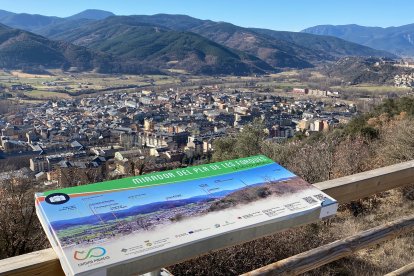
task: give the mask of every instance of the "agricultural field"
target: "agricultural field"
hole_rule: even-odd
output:
[[[29,97],[30,98],[43,100],[44,99],[52,99],[50,98],[57,99],[68,99],[72,97],[68,94],[50,91],[38,90],[34,90],[32,91],[23,92],[24,95]]]
[[[351,85],[347,86],[332,85],[331,80],[316,70],[307,72],[291,71],[263,76],[249,76],[245,77],[231,76],[213,77],[192,75],[175,72],[170,75],[109,75],[93,73],[67,73],[60,70],[49,70],[50,75],[42,74],[30,74],[19,71],[0,71],[0,86],[9,88],[13,85],[29,85],[34,90],[14,91],[10,92],[14,97],[23,98],[28,101],[62,99],[108,92],[134,92],[138,90],[151,89],[157,91],[171,88],[176,89],[188,89],[193,90],[203,86],[217,86],[224,89],[237,89],[270,93],[283,96],[293,88],[319,88],[342,92],[345,98],[362,98],[367,95],[371,97],[379,97],[392,94],[404,95],[410,93],[412,89],[368,84]],[[294,97],[303,98],[300,94]]]
[[[345,86],[333,86],[332,88],[337,90],[341,90],[345,92],[362,92],[383,93],[393,93],[391,92],[400,93],[408,93],[412,91],[412,89],[411,88],[407,88],[397,87],[387,85],[381,86],[382,85],[363,84],[359,84],[361,85]]]
[[[9,88],[13,85],[30,85],[34,90],[13,91],[12,94],[18,94],[23,95],[29,98],[39,99],[68,98],[85,94],[85,90],[89,93],[104,91],[114,88],[113,90],[131,87],[142,87],[162,85],[172,85],[179,84],[180,80],[176,77],[160,75],[123,75],[119,76],[88,73],[75,74],[63,73],[59,70],[51,70],[49,75],[29,74],[18,71],[0,71],[0,85]]]

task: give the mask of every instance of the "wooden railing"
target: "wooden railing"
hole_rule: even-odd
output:
[[[414,263],[411,263],[399,269],[389,273],[384,276],[413,276],[414,274]]]
[[[364,231],[345,239],[336,241],[308,251],[268,265],[241,275],[244,276],[253,276],[284,275],[296,275],[304,273],[339,259],[349,256],[358,251],[363,249],[394,238],[403,234],[414,231],[414,215],[412,215],[384,225],[379,226],[375,228]]]
[[[341,203],[345,203],[363,198],[374,194],[414,183],[414,161],[410,161],[357,174],[319,183],[313,184],[318,188],[337,200]],[[2,260],[0,260],[0,275],[64,275],[57,257],[53,250],[50,248],[44,250],[38,251],[23,255]],[[213,249],[217,249],[251,240],[252,239],[286,229],[286,227],[294,227],[310,222],[301,219],[292,222],[284,228],[280,227],[257,228],[254,232],[244,232],[240,235],[218,239],[213,242],[205,242],[190,251],[187,247],[182,250],[178,250],[172,254],[165,254],[159,258],[162,259],[162,266],[170,265],[207,252]],[[140,261],[135,266],[142,270],[135,272],[140,273],[147,272],[159,268],[158,264],[152,264]],[[121,269],[110,270],[108,274],[120,276],[126,274],[131,275],[132,271],[124,271]],[[317,267],[328,262],[320,262]],[[412,218],[405,218],[412,222]],[[404,230],[412,229],[405,227]],[[394,275],[404,275],[402,274],[391,274]],[[368,243],[367,246],[373,243]]]

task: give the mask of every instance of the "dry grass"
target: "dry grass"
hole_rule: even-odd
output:
[[[379,94],[395,92],[395,93],[404,94],[408,93],[412,90],[409,88],[397,87],[384,85],[362,84],[358,85],[341,87],[342,86],[334,86],[330,88],[340,90],[346,93],[365,92],[367,92]]]
[[[70,99],[71,97],[70,95],[63,93],[47,91],[34,90],[32,91],[24,92],[25,95],[36,99],[48,99],[55,98],[66,99]]]
[[[336,217],[331,219],[329,223],[323,222],[316,223],[279,233],[240,245],[221,250],[172,266],[168,268],[174,275],[237,275],[285,258],[354,234],[402,217],[412,213],[414,209],[414,201],[405,198],[402,189],[396,189],[373,197],[360,203],[360,214],[355,217],[350,209],[343,205]],[[350,257],[342,259],[310,272],[305,275],[380,275],[397,269],[409,263],[414,261],[414,234],[409,234],[404,236],[359,252]]]
[[[381,244],[358,252],[352,256],[337,261],[305,274],[308,275],[382,275],[397,269],[405,265],[414,261],[414,232]],[[411,215],[414,209],[414,201],[405,198],[402,189],[397,189],[382,194],[378,197],[378,201],[375,206],[367,210],[361,216],[353,217],[345,212],[341,212],[342,219],[335,223],[330,230],[337,239],[345,238],[356,233],[400,218],[407,215]]]
[[[20,71],[12,71],[11,74],[16,77],[23,78],[50,78],[53,77],[49,75],[35,74],[24,73]]]

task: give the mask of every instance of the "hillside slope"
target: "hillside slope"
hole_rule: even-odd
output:
[[[136,21],[134,17],[126,17],[118,16],[95,22],[51,36],[53,39],[70,41],[77,45],[84,46],[130,60],[134,60],[165,69],[180,69],[199,74],[232,74],[241,75],[255,73],[263,73],[269,70],[274,72],[274,68],[256,57],[230,49],[191,32],[175,31],[160,26],[152,25]]]
[[[138,63],[131,64],[127,61],[116,59],[112,56],[104,53],[90,50],[84,47],[74,45],[67,42],[53,41],[38,35],[28,32],[11,28],[0,24],[0,67],[11,69],[19,69],[31,67],[60,68],[66,70],[73,67],[80,71],[88,71],[93,70],[104,73],[119,73],[123,72],[140,73],[160,72],[154,69]]]
[[[224,22],[216,22],[209,20],[202,20],[184,15],[157,14],[155,15],[136,15],[131,17],[134,21],[163,26],[175,30],[195,32],[218,43],[240,50],[247,51],[275,66],[280,64],[278,57],[283,59],[283,55],[288,55],[309,63],[317,63],[321,61],[333,60],[337,57],[352,55],[359,56],[369,56],[394,58],[396,56],[389,53],[353,43],[338,38],[293,32],[284,32],[265,29],[249,28],[245,28]]]
[[[327,66],[323,69],[324,73],[330,77],[336,77],[341,79],[345,82],[352,85],[364,83],[383,84],[392,84],[393,80],[396,75],[413,73],[414,69],[393,66],[392,64],[382,63],[380,59],[375,58],[345,57],[347,58],[342,58],[336,62]]]
[[[241,51],[244,51],[257,57],[265,61],[274,67],[283,68],[300,68],[298,69],[313,67],[316,62],[327,60],[331,60],[330,56],[322,53],[316,52],[286,41],[273,39],[273,38],[264,36],[245,28],[239,27],[229,23],[214,23],[207,23],[191,29],[191,31],[199,34],[216,42]]]

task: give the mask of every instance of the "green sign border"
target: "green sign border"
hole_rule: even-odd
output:
[[[108,192],[113,191],[127,189],[137,188],[155,185],[162,185],[177,182],[187,181],[202,178],[209,177],[241,171],[255,167],[266,165],[274,163],[274,161],[263,155],[258,155],[249,157],[195,166],[173,170],[157,172],[143,175],[114,180],[79,186],[65,188],[56,190],[46,191],[47,192],[37,194],[36,196],[46,196],[53,193],[79,194],[90,193]]]

